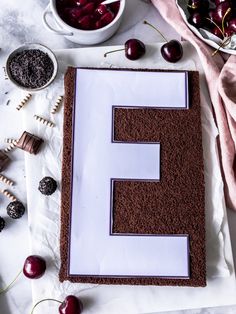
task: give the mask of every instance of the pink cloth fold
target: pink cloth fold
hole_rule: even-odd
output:
[[[166,21],[175,28],[176,31],[193,45],[197,51],[203,66],[214,111],[215,120],[219,131],[219,145],[222,170],[225,184],[225,195],[227,206],[232,209],[236,210],[236,56],[231,55],[226,62],[218,52],[213,58],[211,53],[215,50],[203,42],[196,36],[192,32],[188,27],[182,18],[177,6],[175,0],[152,0],[152,2]]]

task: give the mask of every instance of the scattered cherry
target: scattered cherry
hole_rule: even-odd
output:
[[[61,301],[54,299],[44,299],[36,303],[33,307],[30,314],[33,314],[34,310],[40,303],[48,301],[52,301],[55,302],[60,303],[60,305],[58,309],[59,313],[60,314],[81,314],[83,310],[83,304],[81,300],[77,297],[73,295],[68,295],[62,303]]]
[[[65,299],[59,307],[59,313],[62,314],[78,314],[82,313],[83,307],[83,305],[80,299],[75,296],[71,295],[70,295],[65,298]]]
[[[183,54],[183,48],[181,44],[178,40],[172,40],[168,41],[158,29],[148,22],[146,21],[143,23],[148,25],[157,31],[163,38],[166,42],[161,48],[161,53],[163,58],[168,62],[175,63],[179,61],[182,58]]]
[[[23,273],[27,278],[32,279],[37,279],[41,277],[42,277],[45,272],[46,268],[46,264],[45,260],[41,257],[37,255],[32,255],[27,257],[24,263],[23,269],[19,272],[12,282],[6,287],[2,289],[0,289],[0,294],[6,293],[12,286],[20,276]]]
[[[119,51],[125,51],[125,56],[130,60],[136,60],[140,58],[145,54],[146,50],[145,46],[143,42],[137,39],[130,39],[125,42],[125,47],[121,49],[116,50],[107,52],[104,55],[105,58],[108,54]]]
[[[41,257],[37,255],[32,255],[28,257],[27,257],[24,264],[23,271],[24,274],[27,278],[32,279],[37,279],[41,277],[42,277],[45,272],[46,268],[46,264],[45,260]]]

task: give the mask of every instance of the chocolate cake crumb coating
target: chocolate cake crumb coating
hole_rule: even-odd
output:
[[[61,236],[60,244],[61,256],[61,266],[59,276],[60,281],[68,280],[75,282],[102,284],[155,285],[202,286],[206,286],[205,223],[205,195],[201,124],[199,78],[199,72],[189,71],[189,78],[190,109],[182,110],[134,109],[116,108],[114,118],[115,140],[130,141],[149,141],[161,142],[161,182],[143,182],[115,181],[114,186],[113,231],[123,233],[127,232],[165,234],[188,234],[190,241],[190,279],[170,279],[149,277],[129,278],[115,278],[70,276],[68,268],[70,233],[71,175],[72,141],[72,116],[74,100],[76,68],[69,68],[65,76],[64,138],[62,174]],[[178,155],[174,152],[178,147]]]
[[[44,141],[40,138],[26,131],[24,131],[21,137],[17,143],[17,147],[31,154],[37,154],[40,148],[40,147]]]

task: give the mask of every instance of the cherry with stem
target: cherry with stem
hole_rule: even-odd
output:
[[[161,54],[164,59],[168,62],[175,63],[179,61],[182,58],[183,54],[183,48],[181,44],[178,40],[172,40],[168,41],[162,33],[154,26],[150,23],[145,20],[144,23],[145,24],[151,27],[161,35],[162,37],[166,42],[161,48]]]
[[[130,60],[137,60],[143,56],[145,54],[146,50],[145,46],[143,42],[139,40],[134,38],[135,39],[130,39],[125,42],[125,44],[124,48],[111,51],[105,53],[103,57],[107,57],[108,54],[120,51],[125,51],[125,56]]]

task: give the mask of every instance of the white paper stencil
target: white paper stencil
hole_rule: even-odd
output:
[[[189,240],[187,235],[138,235],[134,234],[124,235],[112,233],[112,208],[113,180],[131,180],[160,181],[161,159],[160,155],[161,143],[129,143],[115,142],[113,136],[113,119],[115,107],[159,107],[167,110],[188,108],[187,72],[172,72],[118,71],[86,69],[77,69],[76,92],[74,108],[73,137],[72,206],[70,257],[70,275],[127,277],[142,276],[177,278],[189,278],[189,254],[188,250]]]

